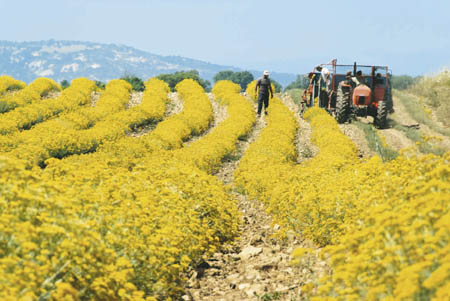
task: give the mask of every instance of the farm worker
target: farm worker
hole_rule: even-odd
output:
[[[377,73],[375,79],[375,85],[383,85],[384,83],[384,79],[383,81],[382,75],[381,73]]]
[[[366,84],[365,79],[362,75],[362,72],[363,71],[359,70],[356,72],[356,76],[352,78],[353,82],[358,86],[360,85],[364,85]]]
[[[345,80],[341,81],[338,86],[338,91],[340,88],[341,92],[343,90],[342,86],[345,85],[349,85],[353,87],[355,85],[352,79],[352,73],[353,72],[349,71],[346,73]]]
[[[261,116],[261,111],[264,103],[264,111],[266,115],[267,113],[267,109],[269,105],[269,91],[270,93],[271,98],[273,98],[273,91],[271,86],[271,82],[269,78],[269,71],[265,70],[262,78],[258,79],[255,89],[255,97],[256,99],[256,94],[259,89],[258,102],[258,116]]]
[[[319,98],[319,107],[323,107],[324,108],[328,107],[329,103],[329,98],[331,95],[331,86],[330,71],[326,68],[321,67],[323,66],[318,66],[317,65],[316,70],[320,72],[320,76],[319,91],[320,91]]]
[[[321,78],[324,84],[323,85],[324,87],[328,85],[330,81],[330,73],[329,69],[325,68],[321,66],[317,66],[315,69],[318,71],[316,72],[320,72]]]

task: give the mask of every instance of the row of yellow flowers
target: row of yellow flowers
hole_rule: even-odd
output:
[[[120,81],[114,80],[107,84],[106,90],[99,99],[96,107],[79,107],[75,110],[64,114],[60,114],[59,117],[38,124],[29,130],[20,132],[9,137],[8,150],[12,152],[9,155],[24,159],[33,164],[41,164],[50,157],[64,156],[65,154],[70,153],[69,146],[82,145],[88,146],[85,139],[89,139],[88,135],[82,135],[82,137],[77,137],[77,130],[86,129],[93,125],[97,121],[113,113],[124,109],[129,100],[131,85],[124,81]]]
[[[414,157],[401,156],[397,159],[385,164],[377,156],[365,162],[358,159],[355,146],[339,129],[334,119],[321,109],[315,108],[309,110],[305,115],[313,130],[312,140],[320,149],[318,156],[298,166],[292,165],[293,133],[286,137],[282,129],[292,128],[292,120],[274,113],[276,107],[272,107],[269,116],[268,127],[264,129],[259,140],[252,145],[244,157],[236,174],[237,184],[249,194],[262,200],[276,222],[311,239],[320,246],[327,246],[322,253],[328,259],[333,273],[303,287],[306,295],[316,301],[328,298],[358,299],[430,299],[443,300],[449,298],[450,278],[449,260],[450,244],[449,210],[450,206],[449,163],[450,155]],[[270,138],[265,135],[274,129]],[[276,136],[277,131],[284,134]]]
[[[184,141],[203,132],[208,128],[214,117],[211,104],[208,97],[202,87],[195,81],[191,79],[186,79],[176,85],[176,90],[183,102],[183,109],[180,114],[174,115],[161,122],[155,130],[148,135],[142,137],[143,142],[149,149],[173,149],[180,148]]]
[[[19,86],[22,89],[15,93],[8,93],[0,98],[0,113],[4,113],[12,110],[18,107],[21,107],[34,102],[41,100],[41,98],[47,96],[50,92],[55,91],[60,91],[61,87],[57,83],[50,79],[46,78],[38,78],[29,85],[25,87]],[[17,85],[13,84],[12,83],[12,87],[17,87]],[[9,89],[11,86],[10,86],[6,89]]]
[[[183,109],[179,114],[173,115],[158,123],[155,129],[149,133],[136,138],[127,135],[123,136],[113,136],[102,144],[95,153],[81,156],[69,157],[61,162],[53,161],[54,164],[67,164],[70,166],[74,161],[77,165],[81,160],[83,165],[95,165],[101,158],[106,160],[112,165],[119,165],[130,169],[135,165],[135,161],[154,152],[165,150],[172,150],[177,149],[183,146],[183,141],[187,140],[194,135],[202,132],[207,129],[210,123],[213,118],[212,107],[208,97],[201,86],[196,82],[192,80],[184,80],[177,85],[176,89],[183,103]],[[165,102],[168,101],[168,92],[170,91],[166,83],[153,77],[149,82],[153,83],[144,91],[144,100],[147,99],[159,107],[159,115],[162,119],[161,109],[165,109]],[[113,120],[105,123],[106,127],[111,128],[115,121]],[[140,106],[134,107],[127,111],[129,115],[135,108],[142,107],[142,103]],[[154,110],[148,113],[157,112]]]
[[[297,176],[291,183],[304,183],[305,176],[318,179],[314,185],[324,188],[318,191],[309,185],[298,185],[304,208],[299,209],[293,214],[296,219],[306,221],[301,227],[311,229],[303,233],[320,243],[332,243],[325,249],[333,269],[333,274],[320,280],[317,284],[316,299],[332,296],[353,299],[365,298],[375,300],[383,298],[390,299],[447,299],[450,282],[450,272],[447,267],[450,251],[450,230],[448,223],[450,204],[447,197],[450,193],[449,180],[450,169],[449,164],[450,155],[414,157],[409,158],[404,156],[385,164],[376,156],[366,162],[357,161],[353,147],[343,141],[339,142],[334,137],[339,137],[337,128],[327,134],[322,130],[324,123],[335,124],[334,120],[322,111],[324,121],[315,123],[319,116],[307,115],[315,132],[323,132],[323,136],[317,135],[313,141],[326,153],[321,158],[311,160],[309,165],[297,172]],[[290,189],[281,189],[288,195],[294,192]],[[339,145],[342,152],[335,152],[335,145]],[[317,174],[311,173],[310,170],[317,170]]]
[[[8,92],[22,89],[26,87],[25,83],[19,80],[17,80],[10,76],[6,75],[1,75],[0,78],[0,96],[2,96]]]
[[[63,115],[56,119],[51,120],[38,125],[29,131],[25,131],[17,136],[17,146],[9,155],[26,160],[30,166],[37,164],[42,166],[49,157],[62,158],[73,154],[88,153],[96,150],[98,146],[107,141],[114,141],[125,136],[127,132],[138,126],[161,119],[163,115],[167,98],[167,85],[161,81],[153,80],[148,82],[152,93],[144,93],[142,103],[125,111],[130,98],[131,85],[124,80],[113,80],[106,86],[106,90],[100,97],[95,107],[88,107]]]
[[[89,103],[91,92],[95,90],[95,83],[92,81],[85,78],[81,78],[73,81],[70,87],[64,90],[58,98],[41,101],[32,101],[40,99],[42,90],[38,91],[33,94],[33,99],[30,104],[23,107],[19,107],[14,110],[0,115],[0,134],[3,135],[16,133],[20,130],[27,129],[38,123],[42,122],[61,113],[70,111],[76,109],[81,105]],[[39,84],[38,89],[48,89],[48,85],[44,84],[44,85]],[[25,88],[16,95],[18,95],[29,89]],[[43,83],[43,81],[38,82]]]
[[[256,119],[255,113],[253,107],[246,98],[238,94],[240,91],[240,86],[230,81],[220,81],[214,85],[212,92],[218,101],[223,105],[227,107],[228,116],[225,120],[204,137],[181,149],[175,151],[174,155],[181,160],[185,160],[194,164],[199,168],[211,174],[217,171],[225,157],[232,154],[236,149],[236,143],[239,138],[244,138],[250,131]]]

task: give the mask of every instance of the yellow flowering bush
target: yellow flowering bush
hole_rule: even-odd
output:
[[[17,107],[21,107],[33,102],[38,101],[49,93],[53,91],[60,91],[61,87],[57,83],[50,79],[46,78],[38,78],[29,85],[27,87],[15,84],[11,85],[14,87],[20,86],[21,90],[16,93],[12,94],[8,94],[0,98],[0,113],[7,112],[16,108]],[[1,92],[1,86],[0,89]]]
[[[90,80],[76,80],[58,99],[66,104],[58,109],[40,105],[52,103],[51,99],[25,105],[1,116],[31,107],[30,113],[46,108],[50,111],[42,121],[29,115],[28,122],[40,124],[28,130],[15,121],[0,139],[0,300],[30,299],[61,300],[167,300],[179,298],[183,292],[186,272],[214,252],[220,245],[238,234],[239,213],[236,203],[224,185],[214,175],[222,160],[233,152],[237,141],[248,133],[256,118],[250,103],[240,95],[240,87],[228,81],[218,82],[213,89],[216,99],[227,108],[228,117],[209,133],[183,148],[183,141],[208,129],[213,117],[211,105],[205,92],[195,81],[185,80],[176,87],[184,104],[182,112],[159,123],[151,133],[134,138],[126,134],[145,124],[162,120],[169,93],[168,85],[157,79],[148,80],[141,105],[126,109],[131,87],[123,81],[111,81],[94,108],[83,107],[95,87]],[[245,153],[235,174],[236,185],[251,197],[262,200],[273,219],[284,230],[291,229],[323,247],[320,253],[332,269],[331,273],[302,287],[303,297],[315,300],[329,299],[444,300],[449,299],[450,271],[449,154],[414,157],[401,156],[385,164],[377,157],[362,161],[358,159],[355,145],[340,130],[334,119],[322,109],[312,107],[304,115],[313,130],[311,140],[321,150],[316,157],[297,165],[295,140],[297,123],[294,115],[278,98],[274,98],[268,110],[267,125]],[[312,262],[318,251],[305,247],[293,251],[294,264]],[[53,126],[66,134],[51,132]]]
[[[104,93],[99,98],[96,107],[87,107],[62,115],[58,118],[42,123],[30,130],[17,135],[17,148],[10,152],[10,155],[26,160],[30,166],[37,164],[43,166],[49,157],[60,158],[75,154],[88,153],[96,150],[98,146],[108,140],[116,140],[126,135],[127,131],[144,124],[161,119],[165,109],[165,102],[167,98],[167,85],[160,81],[151,80],[151,87],[152,93],[145,93],[141,104],[132,108],[125,110],[130,98],[131,85],[124,80],[114,80],[109,82]],[[165,97],[160,97],[161,93]]]
[[[355,146],[340,130],[333,118],[320,108],[311,108],[305,115],[313,130],[312,141],[321,149],[317,157],[295,166],[285,157],[289,150],[274,152],[269,145],[280,145],[285,141],[293,145],[293,135],[287,140],[285,136],[275,137],[271,143],[263,143],[265,131],[275,127],[276,122],[284,123],[283,127],[289,127],[290,122],[282,118],[274,120],[276,115],[269,113],[268,125],[244,157],[237,173],[236,181],[248,194],[261,199],[276,222],[309,238],[321,246],[326,246],[322,252],[333,270],[331,274],[305,286],[304,293],[314,301],[328,298],[377,300],[382,299],[447,299],[450,279],[448,264],[450,251],[449,202],[450,189],[449,182],[449,152],[441,157],[431,155],[420,157],[400,157],[384,165],[378,156],[362,162],[357,158]],[[298,263],[306,250],[298,250],[294,254]],[[259,162],[257,153],[265,159]]]
[[[6,75],[1,75],[0,78],[0,96],[4,95],[6,92],[18,90],[22,89],[26,87],[25,83],[19,80],[14,79],[13,77]]]
[[[33,269],[29,270],[31,285],[20,282],[0,282],[9,290],[0,289],[6,295],[24,296],[24,287],[29,288],[28,292],[32,298],[47,296],[54,298],[67,294],[82,299],[123,299],[136,300],[153,297],[164,299],[179,296],[183,289],[184,275],[190,264],[200,263],[204,255],[214,252],[220,244],[237,235],[239,216],[236,204],[218,179],[201,171],[191,162],[174,158],[172,151],[142,149],[143,141],[141,137],[132,139],[117,139],[128,143],[127,150],[138,149],[144,153],[139,156],[125,159],[130,164],[124,165],[121,161],[120,147],[113,152],[106,146],[95,153],[70,157],[64,160],[49,159],[47,168],[41,174],[37,173],[32,184],[23,185],[16,179],[11,179],[9,183],[23,187],[41,187],[36,183],[43,183],[49,187],[35,198],[49,206],[62,206],[50,215],[48,207],[31,212],[36,215],[46,214],[50,217],[45,221],[58,228],[62,236],[57,245],[55,239],[38,233],[32,237],[28,236],[35,228],[34,223],[22,236],[26,248],[34,250],[27,258],[20,252],[9,264],[8,273],[0,275],[5,279],[14,279],[22,277],[22,269],[10,269],[19,262],[34,262]],[[53,270],[42,271],[45,261],[36,262],[36,256],[40,256],[42,246],[51,251],[51,258],[65,259],[52,264]],[[184,112],[185,126],[195,123],[196,116],[192,109],[189,114]],[[6,240],[17,236],[16,232],[24,226],[11,224]],[[19,217],[17,212],[8,207],[2,212]],[[29,173],[18,167],[8,173]],[[18,247],[12,246],[12,252],[19,252]],[[31,207],[36,208],[36,203],[27,202]],[[5,168],[12,168],[8,161]],[[191,105],[198,101],[192,98]],[[10,272],[15,277],[7,277]],[[198,109],[197,114],[204,114]],[[77,228],[70,223],[81,226]]]
[[[92,81],[85,78],[80,78],[75,80],[74,80],[69,88],[64,90],[58,98],[54,99],[49,99],[45,101],[32,102],[26,106],[17,108],[14,110],[0,115],[0,135],[12,134],[16,133],[20,130],[25,130],[30,128],[36,124],[44,121],[61,113],[67,112],[76,109],[80,106],[90,102],[90,93],[95,90],[95,82]],[[41,93],[35,93],[36,100],[40,98]],[[39,85],[39,87],[46,87],[46,85]]]
[[[236,143],[239,138],[245,136],[250,130],[256,119],[255,113],[253,107],[245,97],[239,95],[240,90],[240,86],[230,81],[219,81],[214,87],[212,91],[221,104],[227,106],[228,118],[212,130],[209,134],[186,147],[175,151],[175,156],[181,160],[185,160],[194,164],[201,169],[211,174],[217,171],[221,164],[223,158],[233,153],[236,149]]]
[[[260,135],[256,141],[252,143],[244,155],[241,159],[239,167],[235,173],[235,181],[237,185],[250,196],[256,198],[265,199],[267,190],[271,188],[293,165],[297,155],[294,143],[297,128],[297,124],[293,113],[277,98],[273,98],[268,109],[267,122],[267,126],[261,131]]]

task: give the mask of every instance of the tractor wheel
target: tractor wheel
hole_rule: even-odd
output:
[[[388,113],[393,113],[394,111],[393,105],[392,94],[391,89],[388,87],[385,94],[384,100],[386,103]]]
[[[349,100],[349,93],[345,93],[343,92],[341,87],[338,87],[337,93],[336,106],[336,114],[335,114],[337,122],[341,124],[346,122],[348,120],[349,116],[350,107],[348,106],[350,105]]]
[[[385,128],[387,123],[387,116],[388,110],[387,105],[385,101],[379,101],[378,104],[377,112],[375,120],[376,126],[378,126],[380,128]]]

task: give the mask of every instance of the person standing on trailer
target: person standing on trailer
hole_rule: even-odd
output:
[[[269,71],[265,70],[263,74],[263,77],[259,79],[258,80],[256,84],[255,91],[255,98],[258,91],[259,91],[258,98],[258,116],[261,116],[261,112],[264,104],[264,112],[267,116],[267,109],[269,105],[269,91],[270,93],[271,98],[273,98],[273,92],[270,79],[269,78]]]
[[[326,108],[328,108],[330,95],[332,91],[331,90],[331,82],[330,73],[329,69],[325,68],[321,66],[317,66],[316,69],[320,74],[319,89],[319,107]]]

